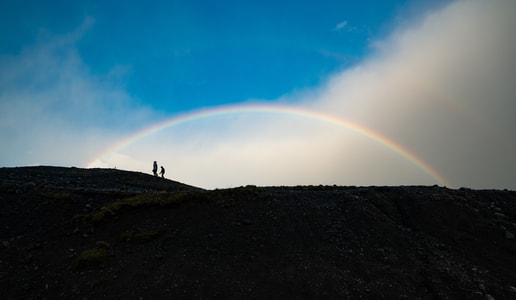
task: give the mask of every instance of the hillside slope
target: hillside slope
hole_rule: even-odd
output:
[[[140,173],[116,170],[45,167],[0,168],[0,288],[5,299],[102,299],[208,298],[229,299],[297,298],[382,299],[516,299],[516,191],[452,189],[418,186],[396,187],[336,187],[314,186],[286,187],[247,187],[209,191]]]

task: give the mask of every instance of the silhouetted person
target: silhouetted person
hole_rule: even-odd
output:
[[[158,171],[158,166],[156,161],[154,161],[153,166],[153,174],[154,176],[158,176],[157,169]]]
[[[162,178],[164,178],[165,170],[163,166],[161,166],[161,170],[160,173]]]

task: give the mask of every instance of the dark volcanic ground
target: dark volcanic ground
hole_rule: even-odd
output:
[[[182,299],[218,298],[223,299],[303,298],[372,299],[516,299],[516,191],[452,189],[437,187],[334,187],[316,186],[259,188],[252,186],[232,189],[208,191],[145,174],[118,170],[45,167],[0,168],[0,287],[2,299],[42,299],[51,298],[74,299]]]

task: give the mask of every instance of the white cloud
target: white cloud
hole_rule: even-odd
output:
[[[129,130],[137,128],[147,121],[150,111],[144,109],[136,111],[131,109],[134,100],[124,91],[124,87],[113,84],[113,77],[120,73],[122,69],[116,66],[105,76],[92,75],[82,61],[75,47],[76,43],[94,21],[88,17],[77,30],[69,34],[56,36],[46,35],[35,44],[27,47],[18,55],[5,55],[0,57],[0,142],[2,146],[0,150],[0,164],[7,166],[42,164],[71,165],[83,165],[93,156]]]
[[[511,17],[516,11],[516,3],[511,1],[458,1],[428,15],[416,27],[401,29],[379,43],[377,55],[356,68],[338,75],[331,81],[326,92],[318,101],[329,111],[337,112],[342,116],[368,126],[398,141],[422,157],[456,184],[478,187],[516,187],[516,183],[509,172],[516,167],[516,162],[509,153],[516,151],[513,131],[516,127],[516,119],[511,117],[516,111],[514,99],[516,88],[512,82],[516,68],[516,60],[512,54],[516,49],[516,39],[512,32],[516,25],[516,21]]]
[[[347,26],[348,24],[348,22],[347,21],[343,21],[339,23],[335,26],[335,30],[341,30]]]

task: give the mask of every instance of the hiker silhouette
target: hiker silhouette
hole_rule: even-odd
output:
[[[155,161],[154,160],[153,167],[153,174],[154,176],[158,176],[157,170],[158,170],[157,162]]]
[[[160,173],[162,178],[164,178],[165,170],[163,166],[161,166],[161,170]]]

